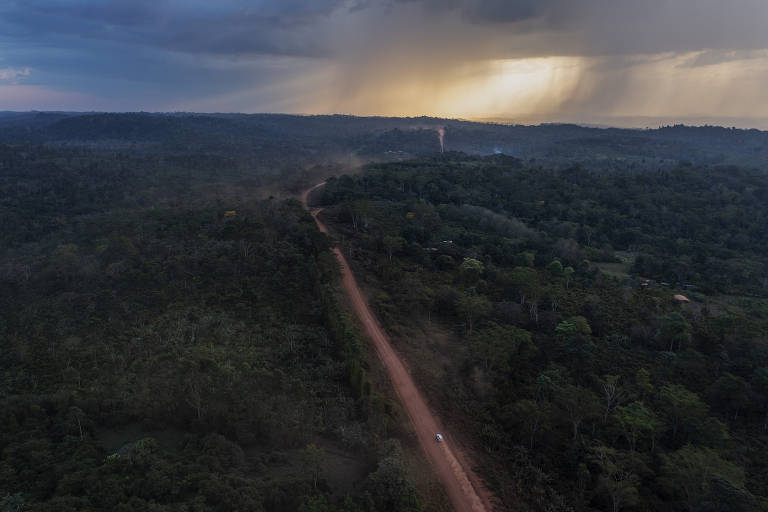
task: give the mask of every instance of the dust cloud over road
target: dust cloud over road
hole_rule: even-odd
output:
[[[412,423],[420,444],[424,450],[435,472],[443,485],[456,512],[489,512],[494,509],[490,495],[469,466],[459,447],[454,444],[448,435],[440,444],[434,439],[437,433],[445,433],[437,416],[430,410],[424,397],[418,389],[400,357],[394,350],[386,333],[370,309],[342,252],[337,248],[332,248],[342,268],[342,285],[350,299],[356,314],[373,344]],[[321,183],[301,193],[301,201],[312,214],[320,231],[327,234],[328,230],[318,217],[322,209],[310,210],[307,201],[310,193],[326,183]]]

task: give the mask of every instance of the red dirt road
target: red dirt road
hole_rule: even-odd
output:
[[[480,480],[467,464],[459,448],[454,445],[444,431],[438,418],[431,411],[398,354],[393,349],[389,339],[367,303],[344,256],[338,248],[332,248],[342,267],[342,285],[351,300],[354,310],[372,342],[412,423],[421,445],[428,457],[435,472],[441,481],[456,512],[490,512],[494,509],[489,494],[482,485]],[[320,231],[328,234],[327,228],[317,217],[322,209],[311,211]],[[309,193],[325,184],[321,183],[305,191],[301,196],[302,203],[309,210],[307,202]],[[440,443],[435,441],[435,433],[444,433],[445,439]]]

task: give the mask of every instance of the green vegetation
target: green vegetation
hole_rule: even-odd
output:
[[[766,172],[768,136],[762,131],[674,126],[653,130],[603,130],[566,125],[522,127],[433,119],[358,118],[341,116],[95,114],[0,114],[0,498],[0,511],[234,510],[379,512],[442,509],[431,482],[413,471],[414,440],[337,295],[338,270],[325,238],[295,200],[281,200],[319,179],[373,161],[363,174],[332,179],[318,196],[362,279],[373,292],[371,301],[431,400],[470,445],[490,486],[508,508],[539,510],[765,510],[768,493],[768,256]],[[453,151],[438,155],[437,127],[444,127],[447,150],[505,154],[479,158]]]
[[[321,116],[297,116],[273,114],[161,114],[139,113],[116,114],[70,113],[0,113],[0,142],[14,144],[42,144],[69,147],[85,147],[102,150],[169,154],[173,153],[224,156],[262,174],[298,170],[331,161],[350,162],[349,155],[368,160],[403,160],[415,155],[433,154],[441,150],[436,129],[444,129],[446,149],[471,154],[501,153],[517,157],[566,165],[577,161],[594,169],[670,170],[679,165],[732,165],[763,167],[768,163],[768,133],[760,131],[707,126],[703,127],[671,126],[650,130],[604,129],[562,124],[531,126],[491,124],[423,117],[413,118],[356,117],[339,115]]]
[[[583,166],[548,167],[503,156],[477,157],[448,153],[438,157],[369,166],[363,174],[331,179],[316,199],[372,292],[381,317],[413,367],[426,369],[415,374],[435,404],[467,438],[475,440],[474,448],[490,486],[509,508],[539,510],[768,510],[766,404],[768,400],[768,317],[765,312],[768,235],[765,230],[768,174],[731,167],[697,167],[686,164],[667,170],[589,170]],[[441,330],[451,333],[438,341],[430,337]],[[688,304],[674,299],[673,294],[687,294]]]
[[[386,511],[422,509],[393,436],[404,437],[390,403],[377,393],[366,374],[360,339],[336,299],[337,264],[309,214],[295,200],[249,199],[257,190],[242,181],[235,169],[217,173],[219,160],[161,154],[97,153],[83,148],[0,147],[0,411],[0,509],[17,511],[152,510]]]

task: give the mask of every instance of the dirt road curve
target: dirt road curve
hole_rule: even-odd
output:
[[[372,342],[414,427],[420,442],[441,482],[444,486],[456,512],[491,512],[493,508],[489,493],[483,487],[480,481],[467,464],[461,452],[447,435],[442,444],[435,441],[436,433],[445,433],[437,417],[430,410],[423,396],[417,388],[399,356],[393,349],[388,337],[367,304],[344,256],[337,247],[332,250],[338,258],[342,268],[342,284],[352,303],[355,311]],[[319,229],[328,234],[327,228],[317,217],[321,209],[311,211]],[[304,206],[308,209],[307,199],[310,192],[324,185],[322,183],[305,191],[301,197]]]

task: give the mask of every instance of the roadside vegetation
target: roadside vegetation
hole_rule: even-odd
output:
[[[699,167],[683,164],[668,171],[594,171],[578,166],[552,168],[503,156],[481,157],[447,154],[433,158],[369,166],[362,175],[331,179],[316,202],[327,205],[324,213],[367,285],[377,311],[437,408],[454,421],[455,432],[471,445],[491,488],[509,509],[524,506],[532,510],[766,510],[768,437],[768,333],[765,224],[768,175],[733,167]]]
[[[202,172],[200,159],[152,167],[143,155],[98,153],[80,149],[0,147],[0,469],[0,509],[17,511],[150,510],[381,511],[422,509],[398,439],[409,439],[390,404],[370,383],[360,338],[337,300],[338,270],[325,236],[318,232],[310,215],[294,200],[250,200],[259,190],[238,183],[227,174]]]
[[[0,509],[17,511],[242,510],[329,512],[446,510],[445,497],[430,475],[385,376],[338,295],[338,268],[310,217],[291,196],[327,176],[338,175],[316,197],[385,325],[420,385],[480,465],[488,484],[506,507],[536,510],[763,510],[768,490],[768,290],[766,208],[765,131],[671,126],[655,130],[602,130],[569,125],[509,126],[434,119],[362,118],[335,116],[4,113],[0,123]],[[439,152],[438,127],[445,131],[445,155]],[[478,157],[452,151],[514,154]]]

